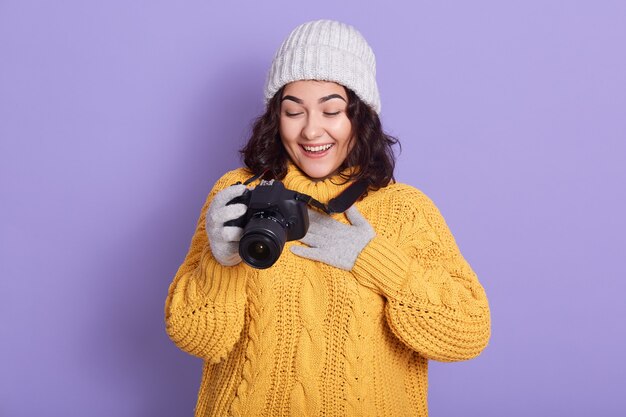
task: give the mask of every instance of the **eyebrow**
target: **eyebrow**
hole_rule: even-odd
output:
[[[317,103],[322,103],[334,98],[338,98],[344,101],[345,102],[346,101],[341,95],[337,94],[330,94],[332,95],[325,96],[319,99]],[[295,102],[299,104],[303,104],[303,100],[296,97],[289,95],[285,95],[281,100],[281,102],[285,100],[290,100]]]

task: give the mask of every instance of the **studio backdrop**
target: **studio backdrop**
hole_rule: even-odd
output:
[[[408,1],[404,2],[320,1],[311,3],[272,1],[25,1],[0,1],[0,417],[192,416],[203,362],[177,349],[165,333],[164,306],[167,289],[188,248],[200,210],[213,183],[223,173],[240,165],[238,151],[248,138],[251,123],[263,110],[263,84],[274,53],[285,35],[302,22],[323,18],[339,20],[357,27],[375,50],[384,129],[402,142],[395,178],[425,192],[441,210],[460,248],[485,287],[493,315],[491,344],[476,360],[460,363],[430,363],[429,400],[431,416],[619,416],[626,410],[625,304],[626,122],[626,2],[616,1]]]

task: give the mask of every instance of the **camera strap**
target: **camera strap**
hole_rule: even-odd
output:
[[[328,214],[343,213],[355,203],[367,189],[368,185],[366,181],[356,181],[345,189],[342,193],[328,202],[328,204],[324,204],[312,197],[306,194],[296,192],[295,198]],[[244,185],[248,185],[263,176],[267,171],[261,173],[250,178],[243,183]]]
[[[243,182],[243,185],[247,185],[246,186],[255,181],[264,175],[268,171],[266,170],[250,178]],[[237,182],[237,184],[240,184],[242,182]]]
[[[310,196],[302,193],[296,193],[296,199],[304,202],[328,214],[342,213],[352,206],[367,189],[369,185],[364,181],[356,181],[347,188],[339,195],[329,201],[327,205],[322,203]]]

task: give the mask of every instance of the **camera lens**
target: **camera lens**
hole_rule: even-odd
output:
[[[284,246],[286,239],[286,232],[283,226],[273,217],[263,217],[259,215],[258,217],[253,217],[247,224],[244,229],[242,237],[239,244],[239,253],[243,261],[254,268],[263,269],[268,268],[274,264],[279,258]]]
[[[248,252],[250,256],[257,260],[261,261],[265,260],[269,258],[270,254],[269,246],[267,246],[264,242],[260,241],[256,241],[251,243],[248,248]]]

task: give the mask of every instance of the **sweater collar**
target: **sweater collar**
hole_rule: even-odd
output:
[[[338,175],[333,176],[319,181],[314,181],[304,173],[293,163],[289,161],[287,174],[282,181],[286,187],[295,191],[306,194],[316,199],[325,204],[331,199],[337,196],[351,184],[351,182],[345,182],[345,179]]]

